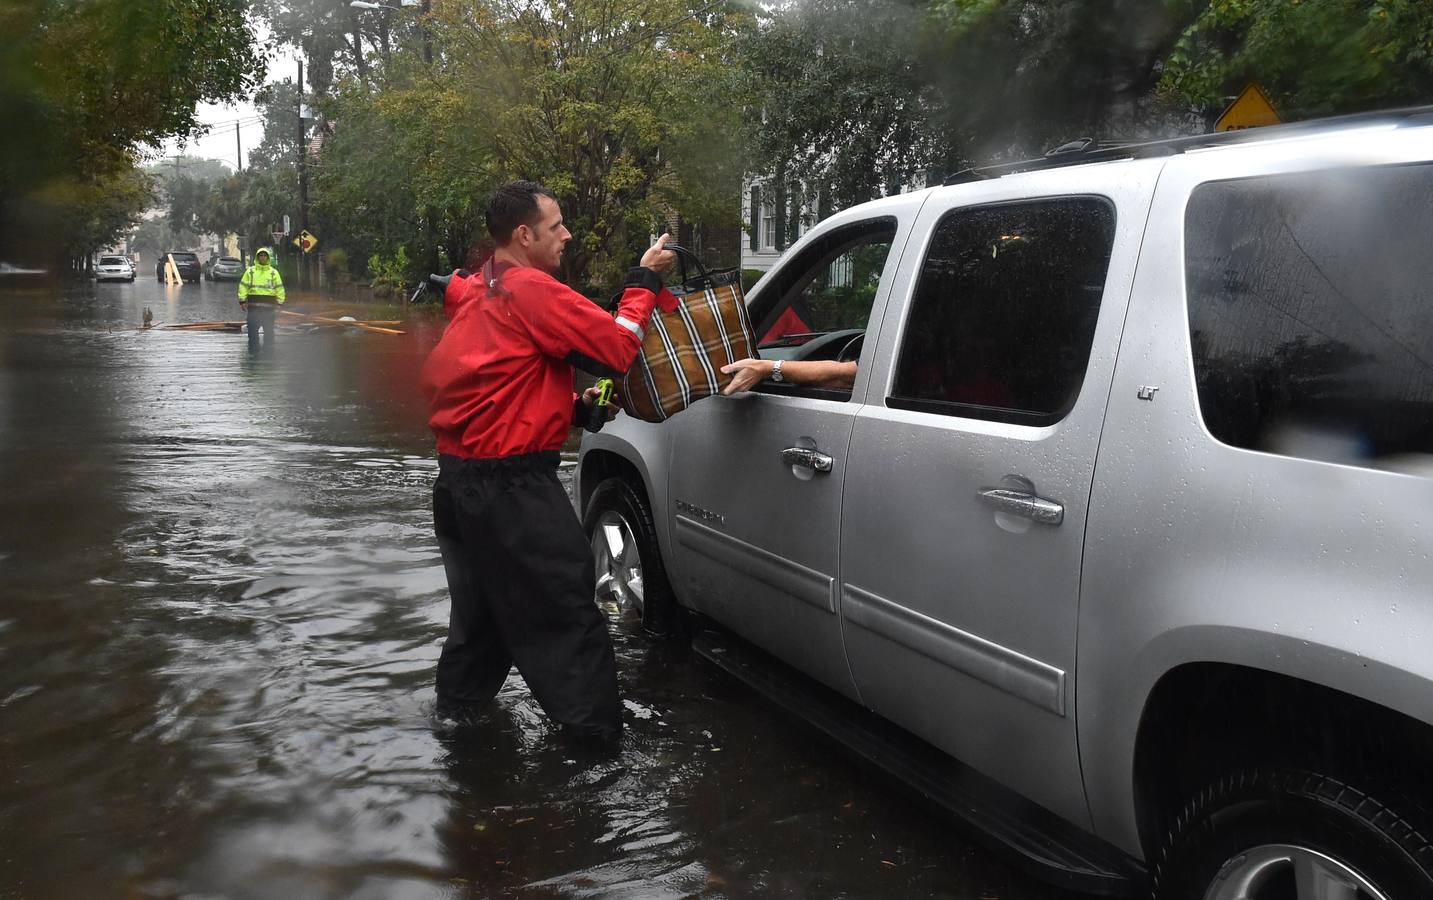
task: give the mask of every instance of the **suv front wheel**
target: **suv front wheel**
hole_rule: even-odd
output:
[[[1416,897],[1433,897],[1433,852],[1420,809],[1394,792],[1378,797],[1334,778],[1310,772],[1276,768],[1260,768],[1224,777],[1197,794],[1173,823],[1154,873],[1155,900],[1399,900]]]
[[[596,570],[598,599],[615,601],[619,606],[632,607],[639,615],[645,630],[657,636],[679,636],[685,633],[685,611],[678,605],[666,576],[659,549],[652,517],[644,497],[622,478],[612,477],[601,482],[593,493],[583,520],[584,529],[590,540]]]

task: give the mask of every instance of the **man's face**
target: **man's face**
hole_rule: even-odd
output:
[[[256,255],[256,263],[261,266],[269,264],[269,257],[267,253],[262,253],[262,252]]]
[[[530,226],[519,226],[528,233],[524,243],[530,264],[553,274],[559,270],[565,246],[572,236],[564,224],[559,204],[547,196],[538,196],[539,213],[536,223]]]

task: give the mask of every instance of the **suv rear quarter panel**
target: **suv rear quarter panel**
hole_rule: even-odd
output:
[[[1393,164],[1433,159],[1433,128],[1380,128],[1194,152],[1172,159],[1161,175],[1136,276],[1097,462],[1088,525],[1077,660],[1079,741],[1092,818],[1099,835],[1140,856],[1132,773],[1138,729],[1147,698],[1162,675],[1187,662],[1235,663],[1324,685],[1433,723],[1433,661],[1426,647],[1433,628],[1433,479],[1241,449],[1218,442],[1206,429],[1199,410],[1185,297],[1184,214],[1192,190],[1208,181],[1354,165]],[[1143,387],[1158,387],[1153,400],[1139,399]]]

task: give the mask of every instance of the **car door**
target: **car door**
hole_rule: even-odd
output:
[[[842,646],[835,594],[845,457],[856,406],[850,392],[765,384],[748,393],[700,401],[664,426],[676,429],[670,470],[671,576],[684,601],[761,647],[850,697],[853,693]],[[867,357],[860,336],[878,323],[891,273],[919,204],[919,198],[901,196],[859,217],[841,216],[808,234],[764,280],[749,304],[762,356],[805,358]]]
[[[868,706],[985,773],[1082,825],[1088,822],[1075,743],[1073,673],[1085,516],[1107,393],[1137,252],[1159,166],[1137,162],[1081,172],[1078,194],[1068,194],[1069,172],[1051,171],[952,190],[927,202],[908,248],[905,296],[893,299],[883,329],[866,404],[856,418],[847,459],[842,529],[840,602],[850,665],[860,696]]]

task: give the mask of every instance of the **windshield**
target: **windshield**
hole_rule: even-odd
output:
[[[186,263],[193,262],[197,262],[197,255],[191,252],[175,252],[171,254],[176,262],[182,262]]]
[[[101,257],[99,264],[102,265],[122,265],[126,262],[122,257],[110,256]]]

